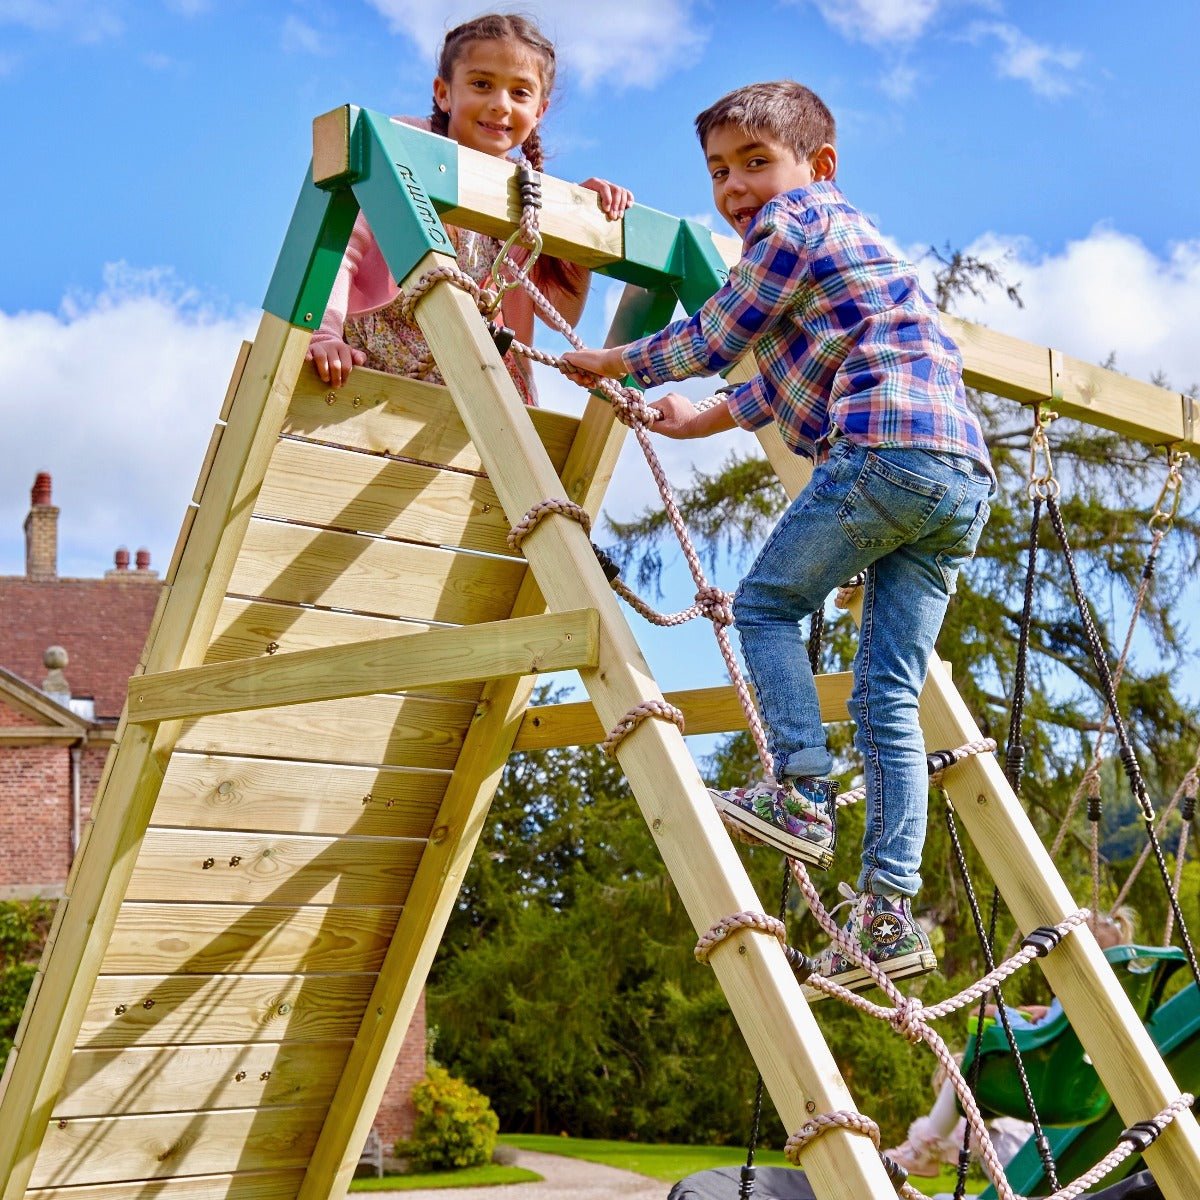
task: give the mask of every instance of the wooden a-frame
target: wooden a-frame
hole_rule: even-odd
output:
[[[517,216],[510,165],[348,106],[314,122],[314,157],[255,338],[237,365],[96,800],[5,1074],[0,1102],[0,1196],[119,1200],[151,1195],[203,1200],[313,1200],[344,1194],[509,753],[514,749],[598,739],[638,703],[662,697],[579,523],[557,514],[540,521],[514,555],[504,536],[537,503],[558,496],[596,514],[625,432],[596,398],[579,419],[524,408],[471,299],[447,282],[432,287],[415,311],[447,385],[442,388],[359,370],[341,390],[323,388],[303,361],[359,205],[366,211],[395,276],[410,284],[450,257],[442,220],[495,235],[511,232]],[[633,283],[613,336],[631,338],[711,294],[738,248],[697,226],[637,206],[615,225],[600,217],[592,194],[548,178],[541,223],[548,250]],[[738,910],[762,910],[676,727],[650,719],[622,741],[616,753],[697,932]],[[785,1125],[855,1106],[777,942],[746,932],[717,947],[710,960]],[[1052,398],[1058,410],[1154,443],[1195,447],[1190,400],[988,331],[958,324],[970,382],[1022,402]],[[1090,935],[1079,931],[1041,962],[1126,1123],[1152,1117],[1180,1093]],[[954,769],[947,783],[960,815],[1022,929],[1060,921],[1076,908],[993,758],[979,756]],[[838,1130],[813,1143],[803,1162],[820,1200],[889,1200],[895,1193],[868,1139]],[[1186,1112],[1145,1153],[1165,1196],[1190,1199],[1200,1178],[1200,1129]],[[980,736],[941,663],[933,664],[921,714],[930,746],[955,746]],[[741,726],[729,687],[672,695],[698,733]],[[577,668],[591,701],[530,714],[534,675]],[[804,466],[768,433],[765,449],[789,492],[804,486]],[[842,719],[848,681],[837,675],[819,681],[827,719]]]

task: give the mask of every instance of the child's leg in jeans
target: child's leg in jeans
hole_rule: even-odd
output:
[[[766,726],[776,777],[826,775],[832,767],[801,621],[822,606],[829,593],[859,570],[862,556],[841,532],[836,511],[854,477],[844,464],[845,456],[835,453],[813,473],[809,486],[791,503],[739,587],[732,606],[747,669]]]
[[[863,756],[866,791],[866,826],[858,891],[914,896],[920,888],[920,864],[926,829],[928,794],[926,748],[918,720],[918,699],[960,566],[971,556],[989,512],[986,500],[992,483],[982,468],[975,469],[968,460],[912,451],[882,450],[874,453],[875,465],[864,470],[859,486],[870,500],[879,483],[870,476],[877,473],[882,483],[864,519],[851,521],[859,537],[877,525],[879,508],[888,514],[885,524],[904,519],[900,500],[890,496],[899,478],[913,494],[910,518],[924,506],[930,509],[919,536],[890,550],[866,569],[862,622],[850,708],[856,722],[855,745]]]

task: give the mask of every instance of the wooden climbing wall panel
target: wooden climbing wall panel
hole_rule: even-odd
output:
[[[291,1197],[303,1179],[485,688],[484,681],[468,680],[398,692],[209,715],[181,722],[30,1174],[29,1197],[134,1197],[154,1179],[173,1197]],[[527,572],[507,544],[508,523],[445,388],[358,370],[351,387],[332,393],[307,369],[300,374],[219,606],[204,663],[222,663],[502,620],[512,614]],[[563,469],[581,422],[576,418],[540,411],[530,414],[552,463]],[[101,794],[96,819],[121,800]]]

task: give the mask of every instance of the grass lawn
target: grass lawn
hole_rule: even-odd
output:
[[[355,1178],[350,1185],[350,1192],[387,1191],[469,1187],[540,1181],[543,1176],[524,1168],[494,1164],[484,1166],[432,1173],[415,1173],[400,1175],[370,1176]]]
[[[501,1143],[515,1148],[576,1158],[635,1172],[668,1183],[673,1183],[691,1174],[716,1167],[739,1166],[745,1161],[744,1148],[647,1144],[527,1134],[502,1134],[499,1139]],[[910,1182],[926,1195],[953,1192],[956,1179],[955,1171],[947,1166],[937,1178],[911,1177]],[[754,1157],[757,1166],[787,1166],[787,1161],[781,1151],[759,1150]],[[973,1179],[968,1181],[968,1195],[980,1193],[985,1185]]]

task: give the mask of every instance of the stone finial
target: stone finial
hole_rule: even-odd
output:
[[[43,663],[49,672],[42,682],[41,690],[60,703],[66,704],[71,699],[71,689],[63,671],[69,660],[67,652],[63,646],[51,645],[43,653]]]

